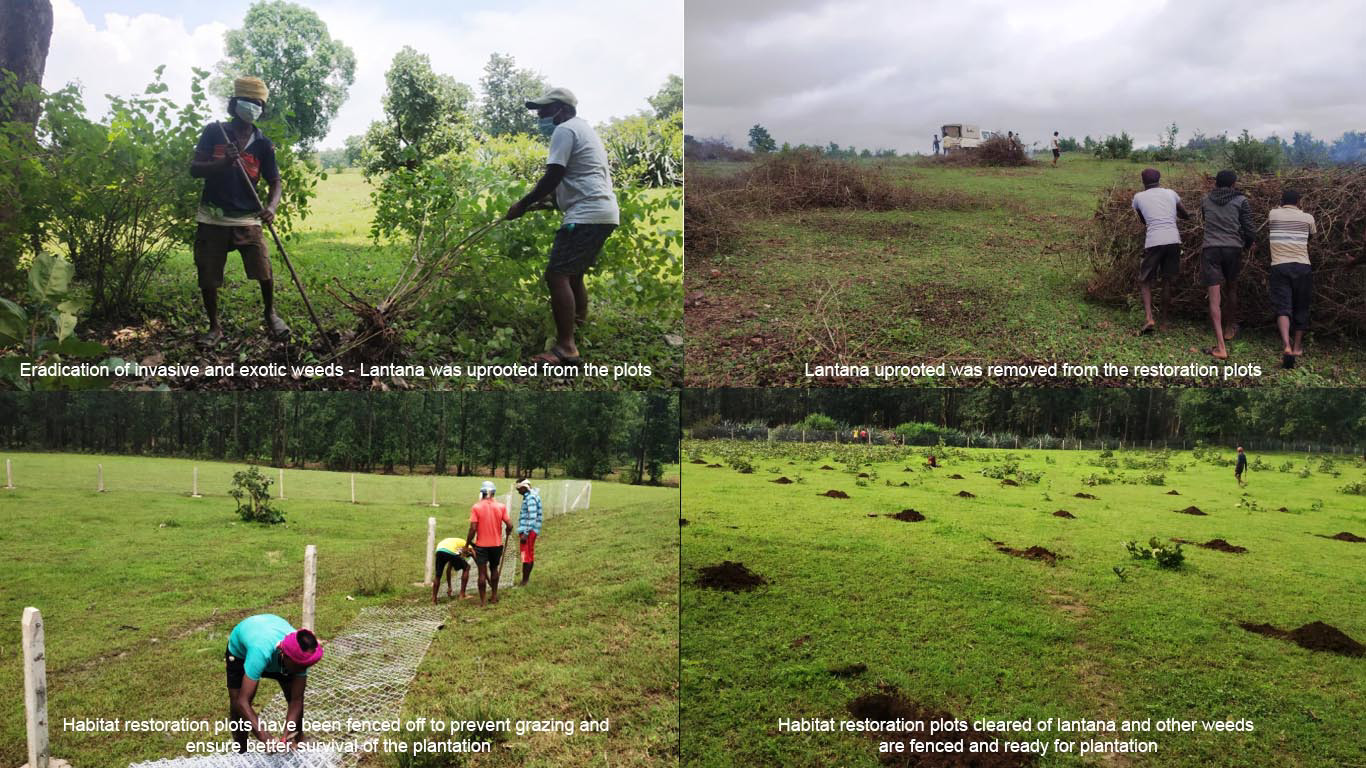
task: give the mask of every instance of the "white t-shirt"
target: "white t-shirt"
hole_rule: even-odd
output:
[[[1177,224],[1177,208],[1181,198],[1174,190],[1160,187],[1152,187],[1135,194],[1131,206],[1141,213],[1146,223],[1145,248],[1180,243],[1180,236]]]
[[[551,139],[547,164],[556,164],[566,167],[565,177],[555,191],[556,204],[563,213],[563,223],[568,224],[619,224],[619,209],[612,186],[607,152],[593,128],[582,118],[576,116],[557,125]]]
[[[1060,144],[1058,136],[1051,137],[1051,149],[1056,150],[1060,148]]]

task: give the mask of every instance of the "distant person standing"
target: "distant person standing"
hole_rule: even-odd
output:
[[[1241,479],[1247,467],[1247,460],[1243,448],[1240,444],[1237,448],[1237,457],[1235,467],[1235,479],[1241,487],[1247,484]]]
[[[496,487],[492,482],[486,481],[481,484],[479,502],[472,506],[466,541],[473,542],[474,557],[478,570],[478,588],[481,606],[485,605],[486,584],[491,585],[491,603],[499,603],[498,592],[501,562],[504,546],[504,534],[510,536],[513,530],[506,507],[495,499]]]
[[[1052,164],[1055,168],[1060,157],[1060,145],[1059,132],[1055,131],[1052,136],[1050,144],[1053,158]]]
[[[1163,330],[1171,314],[1173,283],[1179,274],[1181,245],[1177,219],[1187,219],[1191,216],[1182,205],[1179,195],[1173,190],[1159,186],[1160,172],[1152,167],[1140,172],[1144,190],[1134,195],[1132,206],[1146,228],[1144,251],[1139,270],[1139,280],[1145,315],[1145,323],[1138,335],[1148,335],[1158,328],[1153,311],[1152,290],[1154,282],[1163,279],[1162,312]]]
[[[517,530],[519,537],[522,568],[522,578],[521,585],[526,586],[534,564],[534,550],[542,525],[542,503],[538,489],[533,488],[529,479],[522,479],[514,486],[522,498],[522,502]]]
[[[1255,243],[1256,234],[1249,200],[1234,187],[1238,176],[1231,170],[1221,170],[1216,176],[1216,187],[1202,200],[1203,238],[1201,263],[1202,279],[1208,291],[1209,313],[1216,341],[1216,345],[1204,351],[1219,361],[1228,359],[1226,342],[1235,338],[1239,330],[1237,281],[1244,252]]]
[[[1281,206],[1269,211],[1268,222],[1270,253],[1270,269],[1268,281],[1270,300],[1277,316],[1277,324],[1283,344],[1282,368],[1290,369],[1295,366],[1298,357],[1303,354],[1303,336],[1309,325],[1313,287],[1312,272],[1308,251],[1309,236],[1316,233],[1315,217],[1299,209],[1300,193],[1293,189],[1287,189],[1282,192]]]
[[[934,156],[940,154],[940,142],[938,134],[934,134],[932,139],[933,151]]]

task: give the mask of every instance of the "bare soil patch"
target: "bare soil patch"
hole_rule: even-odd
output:
[[[1075,519],[1075,515],[1066,510],[1060,509],[1051,514],[1054,516],[1060,518]]]
[[[1022,550],[1010,547],[1001,542],[993,542],[997,550],[1005,554],[1022,558],[1042,561],[1054,566],[1061,556],[1043,547],[1035,545]]]
[[[841,491],[832,489],[817,495],[839,499],[848,499],[849,495]]]
[[[743,563],[734,561],[725,561],[719,564],[700,568],[697,585],[704,588],[735,592],[749,591],[768,583],[763,577],[749,570]]]
[[[959,719],[952,714],[922,706],[910,700],[893,686],[884,683],[879,685],[877,691],[857,697],[848,704],[848,711],[854,719],[885,722],[899,720],[910,722],[918,721],[922,724],[913,732],[880,730],[866,732],[867,737],[879,742],[900,740],[912,735],[919,740],[930,740],[954,743],[991,743],[1001,738],[995,733],[974,729],[964,732],[940,732],[930,737],[930,722]],[[1023,768],[1034,764],[1034,756],[1016,754],[983,752],[976,755],[968,751],[971,747],[965,747],[963,753],[919,753],[909,758],[905,755],[884,755],[880,758],[884,764],[917,768]]]
[[[1361,657],[1366,655],[1366,647],[1335,627],[1320,621],[1314,621],[1290,631],[1282,630],[1268,623],[1239,622],[1239,626],[1247,631],[1295,643],[1309,650],[1330,652],[1353,657]]]
[[[1202,516],[1206,516],[1206,513],[1199,509],[1197,506],[1191,505],[1184,509],[1176,510],[1178,513],[1190,515]]]

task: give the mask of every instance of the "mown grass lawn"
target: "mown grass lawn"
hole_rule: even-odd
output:
[[[998,168],[944,168],[920,166],[906,160],[875,162],[896,182],[927,191],[975,195],[982,205],[968,210],[873,211],[812,209],[744,221],[737,247],[723,255],[701,258],[692,254],[685,280],[688,296],[703,295],[706,311],[687,312],[687,381],[690,386],[753,386],[831,383],[803,377],[806,364],[947,362],[1177,364],[1211,362],[1199,351],[1213,342],[1205,320],[1178,317],[1167,334],[1137,338],[1144,317],[1137,289],[1125,307],[1088,301],[1084,291],[1091,273],[1084,238],[1101,194],[1117,182],[1138,188],[1139,164],[1067,155],[1058,167]],[[1263,375],[1239,382],[1327,386],[1359,381],[1366,372],[1366,354],[1355,340],[1313,337],[1312,351],[1293,372],[1279,369],[1279,337],[1267,319],[1248,318],[1252,327],[1231,344],[1231,362],[1260,365]],[[744,163],[695,163],[694,168],[704,175],[735,173]],[[1183,168],[1162,166],[1165,175],[1179,175]],[[884,386],[880,379],[850,381]],[[1191,379],[1185,383],[1208,384],[1219,381]],[[978,383],[969,376],[955,383]]]
[[[1038,765],[1234,766],[1348,766],[1366,763],[1360,727],[1366,720],[1366,659],[1319,652],[1247,632],[1237,622],[1270,623],[1287,630],[1320,619],[1366,642],[1366,545],[1317,537],[1347,531],[1366,537],[1366,498],[1338,490],[1366,478],[1366,466],[1357,458],[1336,456],[1334,477],[1307,455],[1253,455],[1265,465],[1240,489],[1227,468],[1174,452],[1166,469],[1125,469],[1124,461],[1150,461],[1147,452],[1115,452],[1116,471],[1095,465],[1099,451],[946,450],[939,470],[924,469],[925,449],[878,449],[870,465],[861,446],[746,444],[722,441],[685,443],[684,476],[682,675],[683,765],[876,766],[876,743],[860,736],[777,734],[778,717],[848,719],[847,702],[888,682],[914,702],[966,718],[1252,719],[1254,733],[1147,734],[1160,745],[1158,754],[1114,762],[1048,757]],[[1184,568],[1167,571],[1129,557],[1123,542],[1150,539],[1225,540],[1249,552],[1233,554],[1186,545]],[[733,593],[697,587],[699,567],[737,560],[769,581],[753,591]],[[1012,461],[1042,478],[1012,488],[980,472]],[[1062,556],[1055,566],[998,552],[994,541],[1019,550],[1038,545]],[[1155,471],[1166,484],[1083,484],[1088,476],[1141,478]],[[866,663],[867,673],[847,678],[831,676],[831,667]],[[925,515],[924,522],[903,522],[887,517],[910,507]],[[749,461],[753,474],[737,473],[730,461]],[[848,500],[820,496],[828,490],[844,491]],[[1192,505],[1207,516],[1179,514]]]
[[[46,623],[53,753],[79,766],[113,766],[179,754],[184,737],[62,733],[62,717],[219,719],[226,714],[222,656],[227,634],[244,616],[269,611],[299,621],[304,546],[318,546],[317,628],[324,641],[344,631],[363,606],[431,600],[422,586],[427,517],[437,516],[439,537],[464,534],[481,477],[439,478],[440,509],[430,509],[430,477],[356,475],[358,505],[352,506],[347,473],[286,470],[283,526],[267,527],[239,522],[226,492],[237,465],[204,461],[11,453],[17,490],[0,492],[0,617],[0,691],[0,765],[18,765],[26,761],[19,620],[24,606],[39,607]],[[531,586],[507,590],[498,606],[483,610],[468,602],[448,605],[450,618],[429,649],[404,704],[410,716],[611,719],[610,734],[510,738],[471,765],[667,765],[677,758],[678,490],[601,482],[593,484],[591,508],[546,521]],[[357,592],[359,581],[390,581],[392,591],[369,598]],[[549,505],[559,503],[562,479],[539,481]],[[188,499],[192,467],[198,465],[201,499]],[[96,463],[103,463],[107,493],[95,494]],[[502,495],[511,490],[506,479],[495,479]]]
[[[373,240],[370,231],[374,210],[370,197],[371,186],[357,169],[346,169],[319,181],[309,214],[284,241],[287,252],[324,327],[331,331],[351,330],[358,319],[327,291],[340,285],[377,304],[396,281],[411,252],[404,244]],[[193,342],[206,327],[191,250],[176,250],[153,277],[146,292],[148,309],[145,322],[104,328],[104,340],[116,354],[138,361],[158,352],[165,363],[206,363],[206,355]],[[593,319],[581,332],[586,354],[600,362],[640,362],[651,366],[655,373],[645,386],[678,386],[682,375],[682,349],[669,343],[664,336],[682,334],[681,282],[679,300],[646,315],[602,291],[594,292],[591,274],[588,281]],[[268,353],[261,329],[261,299],[257,283],[245,278],[239,255],[230,253],[225,271],[225,282],[220,294],[220,312],[228,340],[212,362],[233,362],[237,356],[258,362]],[[317,335],[302,300],[277,249],[266,234],[275,276],[277,310],[300,339],[313,339]],[[553,339],[553,326],[543,285],[534,271],[525,312],[543,320],[545,339]],[[409,362],[459,362],[438,344]],[[655,226],[676,232],[682,229],[682,211],[669,208]],[[543,349],[540,338],[526,341],[531,355]],[[677,190],[651,190],[652,196],[681,195]],[[558,218],[545,217],[545,227],[558,227]],[[521,285],[508,285],[508,293],[525,290]],[[594,386],[589,379],[578,386]],[[295,349],[294,362],[303,351]]]

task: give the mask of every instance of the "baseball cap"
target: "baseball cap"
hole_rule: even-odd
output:
[[[577,107],[577,99],[569,89],[561,87],[554,87],[545,92],[543,95],[536,99],[526,101],[525,105],[527,109],[536,109],[554,102],[558,102],[566,104],[572,107]]]

